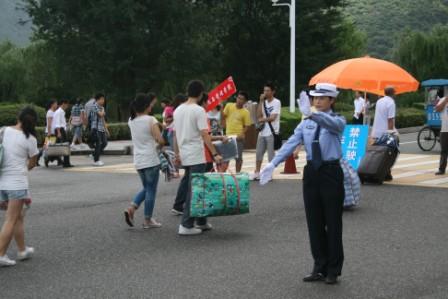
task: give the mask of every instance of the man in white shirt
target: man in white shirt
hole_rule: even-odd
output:
[[[376,107],[374,121],[371,136],[372,138],[377,139],[381,137],[385,133],[389,131],[395,131],[396,104],[393,98],[395,91],[394,87],[386,87],[385,92],[385,97],[380,98],[376,103]]]
[[[45,132],[47,136],[54,136],[55,134],[53,123],[55,111],[58,109],[58,105],[57,100],[51,100],[48,106],[48,110],[46,114],[46,123]]]
[[[204,143],[210,151],[216,163],[220,163],[222,158],[217,152],[211,140],[208,130],[207,115],[204,109],[198,103],[204,92],[204,86],[202,81],[194,80],[189,83],[187,88],[188,100],[177,108],[174,113],[174,127],[175,131],[174,142],[174,148],[177,160],[180,161],[185,170],[185,174],[179,186],[178,194],[187,194],[183,208],[183,212],[182,221],[179,227],[178,235],[194,235],[201,234],[203,230],[209,230],[213,227],[207,223],[207,218],[194,218],[190,217],[191,194],[191,187],[190,182],[192,173],[204,173],[206,164],[204,147]]]
[[[356,91],[354,103],[354,108],[355,108],[352,122],[353,124],[362,125],[364,121],[364,115],[365,101],[361,93],[362,92]]]
[[[258,136],[256,148],[256,168],[254,173],[250,175],[250,180],[259,180],[259,174],[264,156],[265,152],[268,151],[268,159],[269,163],[273,159],[275,154],[274,147],[274,137],[271,128],[274,130],[275,134],[279,134],[280,127],[281,101],[274,97],[275,93],[275,86],[271,83],[265,83],[263,94],[260,95],[260,101],[257,109],[258,125],[263,127],[260,131]]]
[[[67,110],[69,106],[69,104],[68,100],[61,100],[59,108],[56,111],[53,118],[53,124],[54,129],[57,139],[57,143],[62,143],[69,142],[69,141],[66,130],[67,130],[67,123],[65,115],[65,110]],[[68,168],[73,167],[70,162],[70,156],[64,156],[63,166],[64,168]]]
[[[438,91],[438,96],[439,100],[435,108],[436,111],[440,113],[441,121],[442,122],[440,134],[440,138],[441,152],[440,156],[439,171],[435,175],[444,175],[446,171],[448,154],[448,101],[448,97],[443,97],[443,89]]]
[[[371,136],[374,140],[378,139],[384,134],[392,131],[396,131],[395,125],[396,109],[396,105],[393,96],[395,95],[395,91],[394,87],[390,86],[385,88],[385,96],[379,99],[376,104],[375,114],[373,126]],[[391,169],[390,169],[386,175],[385,181],[392,181]]]

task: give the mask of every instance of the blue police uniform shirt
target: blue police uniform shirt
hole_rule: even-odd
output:
[[[318,125],[321,127],[319,140],[321,151],[322,161],[329,161],[338,160],[342,158],[341,140],[346,123],[346,121],[344,117],[330,111],[328,112],[313,112],[310,117],[302,121],[296,128],[293,134],[277,153],[272,162],[276,167],[293,153],[297,146],[303,144],[306,152],[306,159],[310,162],[313,158],[312,149],[312,145]]]

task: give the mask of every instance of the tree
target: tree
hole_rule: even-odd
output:
[[[448,59],[447,55],[448,51],[448,26],[436,26],[431,32],[427,34],[417,31],[409,31],[404,33],[395,52],[395,60],[406,69],[412,73],[417,79],[421,81],[432,78],[446,78],[448,75]]]
[[[0,101],[6,101],[11,102],[19,100],[19,92],[24,86],[24,81],[23,79],[26,71],[23,60],[23,50],[15,46],[9,42],[4,43],[0,44]]]
[[[156,90],[160,96],[169,96],[183,90],[187,81],[192,78],[202,78],[210,88],[229,75],[234,75],[238,88],[243,88],[255,95],[266,80],[271,79],[286,90],[289,82],[289,38],[288,13],[286,9],[272,8],[269,0],[163,0],[124,0],[120,1],[100,0],[95,1],[47,0],[23,0],[27,11],[36,27],[35,39],[45,41],[46,48],[53,58],[58,84],[50,83],[59,93],[62,89],[65,96],[72,97],[104,90],[121,112],[137,91]],[[298,69],[297,83],[305,84],[311,75],[330,63],[357,54],[362,47],[363,41],[350,22],[345,21],[340,11],[343,0],[298,1],[297,59]]]

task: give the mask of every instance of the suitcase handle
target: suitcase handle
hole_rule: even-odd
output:
[[[233,173],[231,175],[234,180],[235,184],[235,186],[237,193],[237,208],[239,212],[240,210],[240,204],[241,198],[240,189],[237,178],[236,177]]]
[[[224,205],[227,210],[227,190],[225,180],[224,174],[223,173],[219,173],[221,177],[222,181],[223,189],[224,201]]]

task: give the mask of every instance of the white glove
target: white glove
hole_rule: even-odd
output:
[[[274,164],[270,163],[269,163],[264,167],[263,167],[260,173],[260,185],[264,185],[268,183],[268,182],[272,180],[272,175],[274,171],[275,167]]]
[[[311,109],[310,99],[305,91],[300,92],[300,96],[297,100],[301,113],[306,117],[308,117],[312,114]]]

